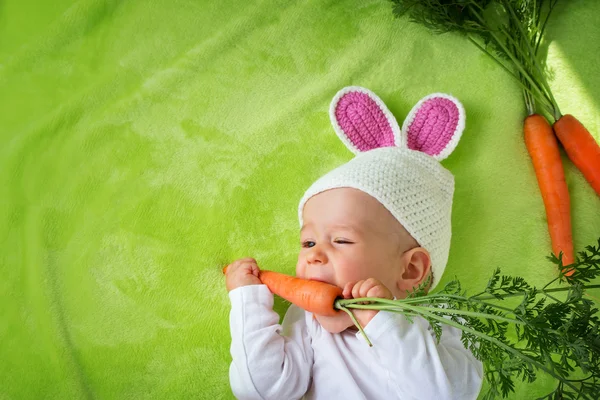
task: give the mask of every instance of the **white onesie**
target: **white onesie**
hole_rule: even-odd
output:
[[[231,353],[233,359],[230,369],[230,381],[233,392],[238,399],[270,399],[277,400],[300,399],[350,399],[461,400],[476,399],[481,387],[483,374],[482,365],[460,341],[461,331],[445,325],[439,344],[426,320],[415,316],[413,324],[400,314],[380,311],[364,329],[374,347],[369,347],[360,333],[347,330],[337,334],[332,334],[323,329],[311,314],[293,305],[289,308],[280,326],[278,314],[273,311],[273,295],[264,284],[238,287],[229,293],[232,306],[230,320],[232,340]]]

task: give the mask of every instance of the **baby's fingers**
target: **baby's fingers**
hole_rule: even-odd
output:
[[[244,259],[236,261],[227,267],[226,276],[226,288],[230,291],[242,286],[261,284],[259,277],[260,270],[254,259]]]
[[[253,258],[243,258],[237,260],[223,268],[223,273],[225,274],[232,273],[237,270],[241,268],[246,270],[250,269],[254,275],[258,276],[258,268],[256,260]],[[254,268],[257,271],[254,274]]]
[[[354,287],[357,282],[356,281],[352,281],[345,284],[342,294],[345,299],[349,299],[353,297],[352,294],[353,287]]]
[[[255,262],[248,265],[249,268],[249,272],[253,275],[257,277],[259,276],[259,272],[260,272],[259,268],[256,263],[257,262]]]
[[[362,298],[366,297],[383,298],[387,298],[391,299],[393,296],[389,289],[379,281],[373,278],[368,278],[370,279],[363,280],[356,283],[354,285],[351,292],[353,298]]]
[[[378,281],[374,280],[375,284],[370,286],[364,295],[366,297],[371,297],[391,299],[393,298],[392,292],[382,283]]]
[[[354,286],[352,290],[352,298],[370,297],[374,297],[371,292],[373,288],[377,286],[379,283],[378,281],[372,278],[367,279],[359,281]]]

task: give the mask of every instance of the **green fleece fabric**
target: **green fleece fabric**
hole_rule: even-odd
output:
[[[468,290],[480,289],[496,266],[540,284],[555,276],[553,266],[544,259],[551,251],[545,215],[532,167],[522,139],[523,101],[517,84],[466,40],[454,35],[435,36],[416,24],[394,18],[387,0],[238,1],[146,0],[3,0],[0,9],[0,399],[136,399],[233,398],[228,383],[229,354],[228,299],[220,266],[243,256],[254,256],[262,267],[293,274],[299,245],[296,206],[305,189],[319,176],[353,157],[331,129],[327,108],[333,95],[343,86],[360,85],[377,92],[401,123],[418,99],[432,92],[447,92],[461,99],[467,111],[467,127],[458,148],[443,164],[456,175],[452,249],[442,284],[456,275]],[[548,29],[551,84],[564,113],[574,113],[600,141],[599,1],[561,2]],[[600,200],[573,165],[566,161],[566,173],[572,200],[573,236],[578,251],[600,237]],[[552,382],[541,375],[534,385],[518,385],[516,399],[529,399],[549,388]],[[287,304],[278,301],[277,312],[284,313]]]

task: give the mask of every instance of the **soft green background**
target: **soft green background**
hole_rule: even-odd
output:
[[[231,398],[228,382],[229,351],[228,299],[219,266],[242,256],[254,256],[262,266],[292,274],[298,247],[296,205],[302,193],[318,176],[352,157],[331,130],[327,107],[335,92],[346,85],[364,85],[380,95],[400,122],[417,100],[434,91],[448,92],[460,98],[467,109],[467,128],[455,153],[443,163],[456,175],[453,246],[444,282],[456,275],[468,288],[479,289],[496,266],[540,284],[556,274],[544,257],[550,252],[544,210],[522,137],[523,104],[517,85],[467,41],[453,35],[435,36],[406,20],[395,20],[386,0],[275,1],[107,0],[0,0],[0,399],[134,399]],[[563,1],[549,28],[549,62],[553,75],[552,85],[564,112],[574,113],[600,141],[599,1]],[[565,166],[572,199],[575,248],[595,243],[600,234],[600,199],[568,161]],[[515,399],[529,399],[549,384],[541,377],[535,385],[521,386]]]

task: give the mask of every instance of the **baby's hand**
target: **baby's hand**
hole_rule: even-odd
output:
[[[348,282],[343,289],[343,294],[344,298],[354,298],[371,297],[393,299],[394,297],[390,290],[378,280],[374,278],[367,279],[356,282]],[[352,311],[363,328],[375,317],[379,310],[367,310],[353,309]]]
[[[259,268],[255,259],[251,258],[244,258],[235,261],[226,267],[226,285],[228,292],[242,286],[262,284],[258,277],[259,273]]]

